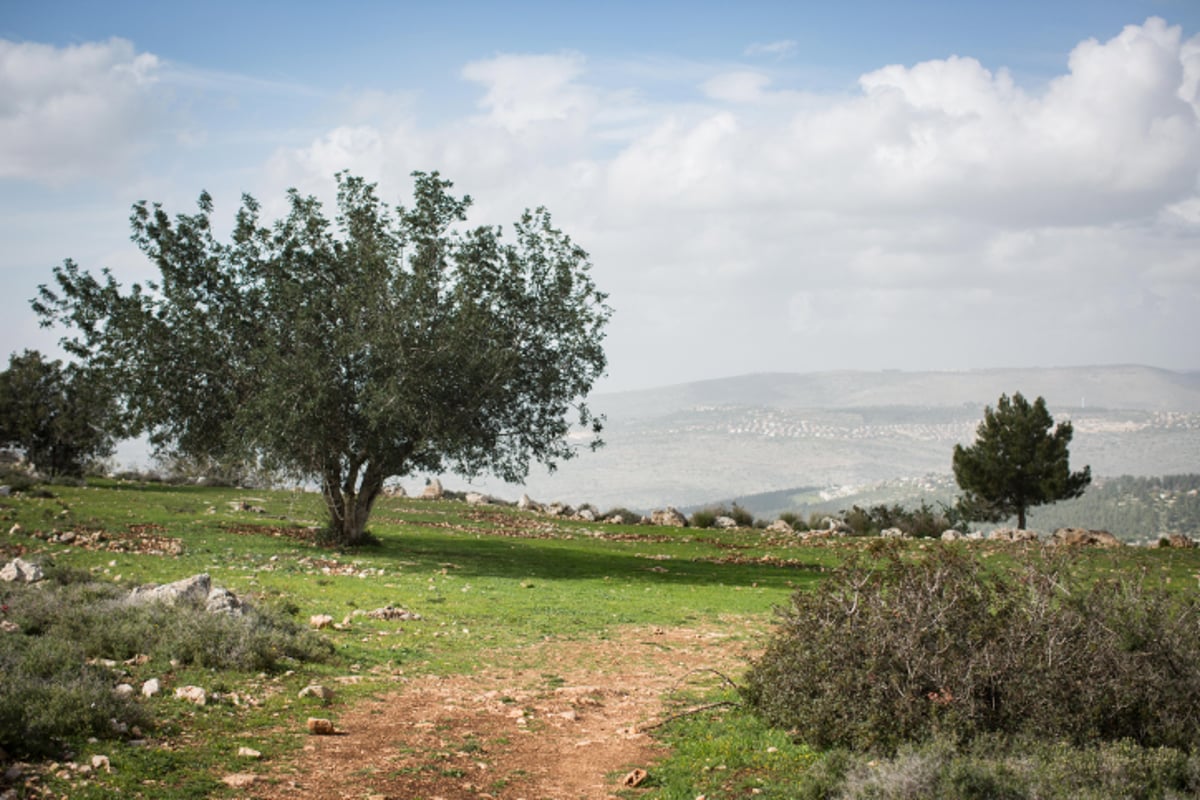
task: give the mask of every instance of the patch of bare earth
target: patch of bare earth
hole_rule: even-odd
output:
[[[395,691],[340,712],[335,719],[339,735],[307,737],[303,749],[291,760],[258,779],[245,796],[267,800],[304,797],[470,800],[606,800],[624,788],[622,781],[634,769],[653,771],[653,763],[663,752],[645,730],[669,714],[665,701],[674,691],[715,683],[715,673],[736,674],[745,657],[744,641],[711,629],[685,628],[635,628],[608,639],[579,642],[548,641],[526,649],[492,653],[491,666],[475,674],[405,680]]]

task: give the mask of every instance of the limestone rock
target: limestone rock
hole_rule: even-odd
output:
[[[210,576],[206,572],[164,585],[149,584],[133,589],[128,600],[134,604],[142,604],[154,602],[160,602],[170,605],[186,602],[196,605],[204,605],[212,589]]]
[[[941,540],[946,542],[959,541],[964,539],[964,535],[959,531],[955,529],[947,529],[941,533]]]
[[[240,746],[237,752],[238,757],[258,760],[262,758],[262,753],[252,748],[244,746]]]
[[[540,510],[540,505],[533,501],[528,494],[523,493],[517,502],[517,508],[521,510],[534,511]]]
[[[1068,527],[1056,530],[1052,537],[1052,543],[1056,545],[1075,546],[1090,546],[1106,548],[1115,548],[1123,546],[1120,540],[1108,531]]]
[[[41,567],[21,558],[16,558],[0,569],[0,581],[12,582],[36,583],[44,578],[44,573]]]
[[[792,534],[795,532],[793,527],[786,521],[782,519],[778,519],[767,526],[765,530],[770,533],[783,534]]]
[[[122,683],[115,686],[114,693],[118,698],[127,699],[133,696],[135,692],[133,686],[127,683]]]
[[[1172,533],[1160,539],[1158,545],[1162,547],[1188,549],[1195,547],[1196,543],[1190,538],[1182,534]]]
[[[202,687],[191,685],[180,687],[175,690],[175,697],[200,706],[206,705],[208,698],[206,691]]]
[[[901,529],[893,527],[881,530],[880,535],[883,538],[896,538],[903,539],[908,538],[908,535]]]
[[[310,615],[309,624],[310,626],[316,629],[322,629],[332,626],[333,622],[333,617],[327,614]]]
[[[314,697],[322,701],[327,702],[332,700],[334,696],[334,691],[326,686],[315,684],[310,684],[301,690],[297,696],[302,699],[309,697]]]
[[[142,696],[149,697],[157,696],[161,691],[161,683],[158,678],[151,678],[143,683],[141,689]]]
[[[720,529],[735,529],[738,527],[738,523],[731,517],[722,515],[715,518],[713,522],[713,527]]]
[[[235,616],[241,616],[244,612],[244,604],[234,593],[227,589],[215,587],[209,591],[205,601],[205,610],[210,613],[222,613]]]
[[[676,510],[674,507],[668,506],[666,509],[653,511],[651,515],[651,523],[657,526],[682,527],[687,527],[687,521],[683,514]]]
[[[439,479],[435,478],[429,481],[422,492],[421,499],[437,500],[443,498],[444,494],[444,490]]]
[[[308,732],[313,735],[332,735],[335,731],[334,725],[330,720],[322,718],[308,718],[306,725]]]

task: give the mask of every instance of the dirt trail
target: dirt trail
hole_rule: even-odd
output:
[[[664,697],[676,689],[712,684],[716,677],[705,669],[737,674],[744,655],[744,643],[716,630],[692,628],[623,630],[615,638],[582,642],[545,642],[528,649],[494,653],[491,667],[474,675],[420,678],[405,681],[393,692],[337,712],[338,736],[309,736],[301,753],[246,790],[245,796],[265,800],[320,798],[459,800],[607,800],[622,788],[621,779],[635,768],[650,769],[662,751],[641,728],[665,716]]]

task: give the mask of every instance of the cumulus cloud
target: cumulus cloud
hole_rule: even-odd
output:
[[[114,38],[106,42],[81,44],[60,48],[42,44],[0,40],[0,177],[55,182],[107,171],[127,157],[143,140],[147,119],[154,114],[153,89],[161,64],[153,54],[137,52],[129,41]]]
[[[633,86],[602,85],[580,54],[504,55],[466,65],[461,75],[482,88],[478,116],[427,130],[414,116],[390,125],[336,128],[307,147],[279,151],[274,163],[279,175],[327,176],[346,166],[405,185],[410,168],[440,168],[507,221],[519,206],[545,203],[593,255],[598,276],[617,310],[609,340],[613,367],[630,383],[662,382],[662,365],[643,366],[648,349],[664,356],[679,377],[764,369],[901,366],[908,368],[1124,360],[1196,365],[1188,344],[1200,335],[1194,312],[1200,292],[1200,36],[1184,41],[1180,29],[1153,17],[1104,41],[1083,41],[1071,53],[1060,74],[1041,86],[1022,87],[1007,70],[964,56],[882,67],[861,75],[856,91],[824,97],[772,90],[777,77],[770,69],[721,66],[695,82],[690,100],[648,100]],[[748,56],[789,51],[789,42],[751,47]]]

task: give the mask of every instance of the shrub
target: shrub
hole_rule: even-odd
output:
[[[711,509],[706,509],[693,512],[689,520],[689,526],[693,528],[697,528],[701,529],[712,528],[719,513]]]
[[[1142,745],[1187,749],[1200,745],[1200,717],[1194,714],[1193,698],[1200,696],[1200,637],[1196,636],[1198,601],[1194,596],[1149,586],[1139,575],[1086,583],[1067,560],[1029,555],[1012,570],[989,569],[965,548],[938,545],[927,557],[915,558],[888,542],[877,561],[864,556],[843,566],[818,592],[796,592],[778,630],[750,672],[745,696],[772,724],[796,729],[809,745],[893,752],[899,745],[942,735],[963,743],[986,733],[1017,734],[1082,743],[1128,738]]]

